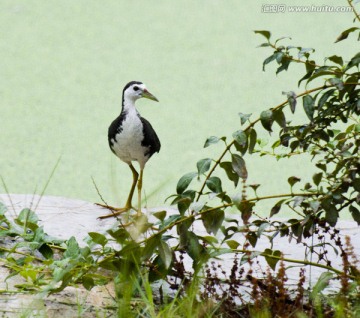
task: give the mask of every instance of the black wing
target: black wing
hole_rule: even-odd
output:
[[[140,118],[143,125],[143,130],[144,138],[142,142],[142,146],[147,147],[149,147],[149,150],[145,155],[149,156],[149,159],[155,152],[159,152],[161,147],[160,141],[155,131],[151,125],[145,118],[141,117]]]
[[[122,123],[125,118],[126,114],[125,112],[121,112],[121,114],[113,121],[109,127],[108,132],[108,138],[109,146],[112,152],[114,152],[113,147],[112,149],[113,144],[112,140],[114,140],[117,134],[121,132],[122,130]]]

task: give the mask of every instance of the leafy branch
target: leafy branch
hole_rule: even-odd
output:
[[[215,162],[215,163],[207,175],[202,185],[201,186],[197,196],[196,201],[199,201],[200,198],[203,193],[204,189],[205,189],[207,180],[211,177],[215,170],[222,161],[224,157],[229,151],[232,146],[236,143],[236,140],[234,139],[227,145],[225,149],[219,157]],[[326,86],[322,86],[307,90],[297,95],[297,97],[301,97],[326,88]],[[289,99],[270,109],[273,113],[277,110],[282,109],[285,105],[290,103]],[[245,133],[249,131],[254,125],[261,121],[261,117],[259,117],[259,118],[249,124],[244,130]]]

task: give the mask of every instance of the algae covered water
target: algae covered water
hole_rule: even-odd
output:
[[[152,207],[162,205],[165,198],[174,192],[177,180],[185,173],[196,170],[196,163],[199,159],[218,156],[222,150],[221,145],[202,149],[207,136],[229,136],[240,127],[238,112],[252,113],[256,119],[262,110],[272,107],[283,101],[282,91],[303,91],[296,85],[304,66],[292,66],[290,71],[275,76],[274,66],[262,72],[262,62],[271,52],[257,47],[264,40],[254,30],[270,30],[274,37],[291,36],[294,46],[312,47],[316,49],[315,57],[322,60],[330,53],[347,56],[346,51],[354,52],[347,41],[333,44],[340,31],[352,26],[352,12],[291,12],[290,5],[311,6],[313,1],[290,1],[284,11],[274,11],[260,1],[164,1],[68,1],[3,0],[0,4],[1,47],[0,108],[0,172],[7,189],[2,184],[0,192],[25,193],[41,193],[57,160],[58,164],[45,193],[99,202],[92,178],[105,199],[112,204],[121,204],[126,198],[131,182],[131,171],[110,152],[107,141],[107,127],[120,112],[122,87],[130,80],[141,80],[159,98],[160,103],[142,100],[137,105],[142,115],[150,121],[160,137],[162,145],[161,152],[151,158],[145,169],[144,186],[147,204]],[[261,193],[287,189],[287,177],[294,174],[305,179],[312,176],[311,165],[302,158],[278,161],[251,156],[246,158],[249,172],[249,183],[262,183]],[[328,1],[327,6],[339,6],[339,1]],[[262,138],[266,139],[270,136],[264,132]],[[279,173],[284,173],[284,177],[279,179]]]

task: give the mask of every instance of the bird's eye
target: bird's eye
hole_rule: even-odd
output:
[[[139,89],[139,87],[137,86],[135,86],[133,87],[134,91],[138,91]]]

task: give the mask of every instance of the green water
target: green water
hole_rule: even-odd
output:
[[[342,30],[352,26],[352,13],[262,13],[262,6],[265,1],[215,0],[184,1],[156,0],[121,1],[65,0],[0,0],[0,143],[1,147],[0,172],[10,193],[40,193],[60,155],[59,165],[46,191],[47,195],[57,195],[93,201],[100,201],[91,180],[93,176],[105,200],[112,204],[120,204],[124,202],[131,183],[131,171],[110,152],[107,141],[107,126],[120,112],[122,87],[130,80],[142,80],[161,103],[144,100],[138,101],[138,109],[153,125],[161,139],[162,149],[148,163],[145,170],[144,186],[149,206],[160,206],[166,197],[174,192],[177,180],[185,173],[194,170],[197,159],[215,156],[222,152],[222,147],[201,148],[209,135],[228,136],[239,127],[238,112],[253,113],[256,118],[260,111],[283,102],[282,91],[303,91],[297,88],[297,80],[303,72],[302,66],[292,66],[293,72],[274,75],[274,66],[262,73],[262,61],[272,52],[256,47],[264,40],[252,31],[258,29],[270,29],[276,37],[291,36],[293,45],[317,48],[315,56],[321,62],[326,55],[339,54],[349,59],[359,44],[347,40],[334,45],[335,39]],[[260,194],[287,191],[287,177],[293,174],[309,180],[313,172],[306,160],[296,158],[279,162],[269,158],[264,160],[254,156],[247,158],[250,183],[264,183]],[[286,1],[288,5],[312,5],[315,1],[298,1]],[[347,5],[346,1],[326,1],[328,5]],[[280,172],[286,173],[282,179],[277,176]],[[303,116],[300,111],[295,114],[295,118]],[[269,138],[265,131],[261,137]],[[1,184],[0,192],[6,191]]]

